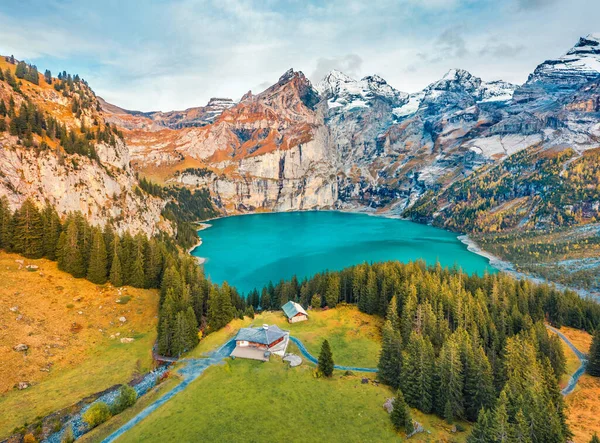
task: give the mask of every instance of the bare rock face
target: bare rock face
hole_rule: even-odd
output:
[[[77,137],[85,137],[89,140],[107,140],[94,142],[95,156],[86,156],[68,153],[55,137],[44,138],[39,134],[33,134],[27,149],[22,141],[6,132],[0,134],[0,197],[6,196],[12,210],[18,208],[29,197],[41,206],[47,202],[55,207],[61,217],[73,211],[80,211],[92,225],[102,226],[111,222],[120,233],[127,230],[133,233],[143,232],[148,235],[156,234],[160,228],[172,232],[170,225],[161,218],[161,212],[166,202],[139,191],[137,179],[130,165],[130,153],[119,133],[109,126],[100,111],[102,100],[97,98],[86,82],[76,79],[59,91],[42,80],[36,85],[26,81],[22,82],[21,92],[17,93],[6,81],[0,81],[0,99],[7,103],[13,100],[17,110],[26,101],[30,102],[43,114],[54,119]]]
[[[146,195],[140,196],[133,191],[138,183],[128,165],[128,155],[125,147],[121,144],[121,153],[108,154],[112,149],[99,150],[99,156],[106,158],[106,163],[100,162],[81,156],[72,156],[62,159],[51,151],[38,152],[17,146],[0,148],[0,162],[3,166],[0,178],[0,195],[6,195],[12,209],[19,207],[29,196],[42,205],[48,200],[62,216],[73,211],[81,211],[93,225],[104,225],[108,219],[116,220],[116,227],[120,232],[129,229],[132,233],[143,232],[149,235],[157,233],[161,220],[161,212],[164,204],[162,200]]]
[[[18,344],[13,347],[13,349],[14,351],[19,352],[25,352],[30,348],[25,344]]]

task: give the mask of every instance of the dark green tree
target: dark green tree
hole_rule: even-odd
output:
[[[122,270],[120,258],[120,253],[121,249],[119,236],[115,234],[112,242],[113,256],[109,275],[109,279],[112,285],[116,287],[120,287],[123,285]]]
[[[42,217],[35,204],[32,200],[27,198],[21,207],[16,213],[14,223],[13,246],[15,251],[20,253],[29,258],[41,258],[44,254],[44,244],[43,240],[44,228]]]
[[[318,364],[317,368],[320,373],[326,377],[330,377],[333,373],[334,368],[334,364],[332,352],[328,341],[324,340],[322,344],[321,350],[319,355]]]
[[[62,228],[60,218],[56,210],[49,204],[46,205],[42,214],[44,227],[43,245],[44,249],[44,256],[51,260],[57,260],[57,250],[58,242]]]
[[[417,408],[425,413],[430,413],[433,408],[433,400],[435,393],[435,387],[434,383],[435,375],[435,358],[434,349],[429,339],[415,332],[412,333],[403,358],[403,366],[401,384],[406,400],[410,406]]]
[[[93,283],[101,285],[107,282],[107,253],[102,232],[98,229],[94,229],[90,259],[87,274],[87,279]]]
[[[58,246],[58,259],[59,268],[69,273],[75,277],[80,278],[86,276],[86,269],[83,256],[80,235],[77,221],[72,218],[67,223],[66,230],[60,234]]]
[[[410,411],[402,393],[400,390],[398,390],[393,403],[393,409],[390,415],[391,421],[396,431],[402,430],[408,435],[414,431],[414,427]]]
[[[390,320],[385,321],[382,331],[382,347],[380,353],[378,365],[379,372],[377,376],[380,381],[396,389],[400,386],[402,367],[402,344],[400,332],[394,329]]]
[[[327,291],[325,297],[327,306],[331,308],[335,308],[339,300],[340,292],[340,277],[338,273],[334,273],[329,276],[328,283]]]
[[[496,437],[497,433],[492,412],[487,411],[482,408],[478,415],[478,419],[473,428],[471,433],[467,439],[467,443],[497,443]]]
[[[586,372],[591,375],[595,377],[600,377],[600,328],[597,328],[594,332],[588,356],[588,363],[586,368]]]

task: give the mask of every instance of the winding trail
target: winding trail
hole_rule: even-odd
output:
[[[554,327],[547,325],[546,324],[546,328],[558,335],[569,347],[575,354],[581,363],[580,367],[574,372],[565,388],[563,388],[561,392],[563,396],[570,394],[575,388],[577,384],[579,379],[585,372],[588,360],[587,359],[587,355],[578,350],[568,338]]]
[[[302,342],[296,337],[290,336],[290,340],[297,346],[304,357],[311,362],[318,365],[318,359],[311,355]],[[360,372],[374,373],[378,372],[378,368],[366,368],[346,366],[334,365],[334,368],[340,370],[344,370]]]
[[[149,405],[123,426],[104,439],[102,443],[108,443],[113,442],[126,432],[132,428],[158,408],[184,389],[204,372],[209,367],[213,365],[221,364],[225,358],[229,356],[235,346],[235,341],[230,339],[218,349],[208,354],[207,358],[183,359],[179,361],[187,363],[177,372],[183,376],[183,381],[177,386]]]

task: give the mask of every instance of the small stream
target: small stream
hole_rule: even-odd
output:
[[[102,395],[95,400],[84,407],[64,424],[61,430],[51,435],[43,441],[49,443],[61,443],[63,436],[67,429],[71,428],[75,440],[91,430],[82,417],[85,412],[93,405],[99,402],[103,402],[110,406],[115,402],[119,394],[120,388],[117,388]],[[155,386],[162,375],[168,370],[168,366],[161,366],[144,376],[139,382],[132,386],[137,394],[138,398],[142,396]]]
[[[114,441],[126,432],[132,428],[158,408],[184,389],[204,372],[210,366],[222,363],[225,358],[229,356],[235,347],[235,342],[232,338],[215,351],[209,354],[206,358],[182,359],[185,364],[178,372],[184,378],[181,383],[144,409],[128,422],[116,431],[103,440],[103,443],[108,443]]]
[[[301,341],[295,337],[290,336],[290,340],[297,346],[304,357],[315,365],[318,364],[318,359],[311,354],[309,352]],[[359,372],[378,373],[378,368],[368,368],[354,367],[348,366],[334,365],[334,369],[343,370]]]

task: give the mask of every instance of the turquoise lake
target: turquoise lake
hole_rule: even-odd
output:
[[[311,211],[261,214],[227,217],[207,222],[213,226],[198,232],[203,243],[192,252],[194,256],[206,258],[205,271],[212,281],[218,283],[226,281],[244,294],[255,288],[261,288],[270,281],[277,282],[282,279],[290,279],[295,273],[300,280],[326,270],[339,270],[358,263],[397,260],[405,262],[421,259],[432,265],[438,261],[444,266],[458,265],[466,273],[496,272],[485,258],[468,251],[465,245],[457,239],[457,235],[440,229],[408,221],[360,214],[329,211]]]

